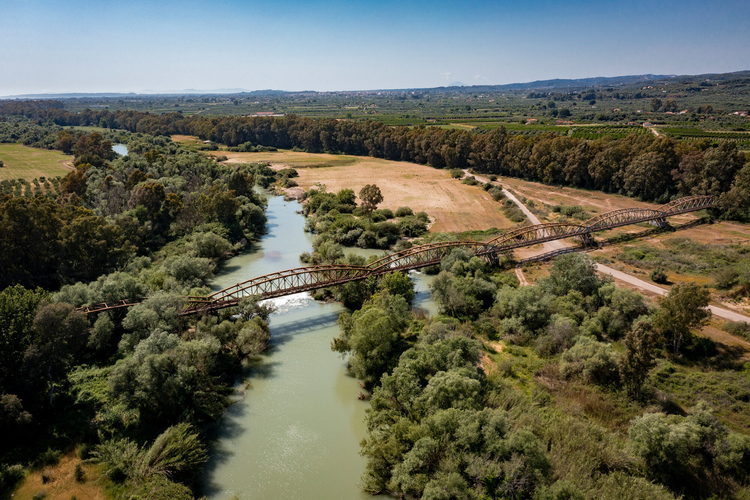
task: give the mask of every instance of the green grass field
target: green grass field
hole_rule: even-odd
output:
[[[111,129],[104,128],[95,126],[72,126],[71,128],[78,131],[81,131],[89,133],[94,132],[104,133],[110,131]]]
[[[4,162],[4,167],[0,169],[0,180],[23,179],[31,180],[40,176],[51,177],[63,176],[71,171],[65,165],[72,165],[73,157],[58,151],[53,151],[28,147],[20,144],[0,144],[0,160]]]

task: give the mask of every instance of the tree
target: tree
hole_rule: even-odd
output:
[[[63,130],[58,133],[58,139],[57,148],[67,154],[69,154],[71,151],[75,141],[75,138],[71,132],[67,130]]]
[[[671,343],[674,355],[679,355],[680,348],[683,343],[692,340],[692,329],[705,325],[712,314],[708,307],[710,296],[709,291],[693,283],[686,283],[674,285],[667,296],[660,300],[659,307],[654,319],[654,328]]]
[[[652,99],[651,104],[652,111],[656,112],[657,111],[662,107],[662,102],[658,97],[657,99],[656,97]]]
[[[737,174],[731,185],[730,190],[722,194],[719,198],[718,205],[724,214],[724,217],[735,220],[746,220],[750,219],[750,161],[744,165],[744,166]]]
[[[677,104],[674,99],[666,99],[668,100],[664,103],[662,107],[665,112],[673,112],[677,111],[678,107]]]
[[[67,194],[74,193],[81,197],[85,193],[88,179],[81,170],[76,170],[71,172],[61,179],[60,184],[61,193]]]
[[[157,329],[149,337],[138,343],[132,355],[118,361],[108,379],[111,399],[120,401],[131,409],[137,410],[142,421],[165,422],[184,420],[210,420],[218,417],[224,409],[223,395],[217,390],[215,379],[210,373],[222,346],[216,337],[210,336],[185,342],[177,336]]]
[[[75,310],[70,304],[61,303],[51,304],[42,303],[34,319],[32,341],[24,356],[24,362],[26,370],[35,380],[42,376],[48,378],[49,388],[49,405],[53,403],[55,379],[64,375],[67,368],[73,360],[75,356],[87,343],[89,323],[85,314]]]
[[[626,350],[624,355],[621,359],[620,372],[628,394],[633,399],[637,399],[640,397],[643,385],[648,375],[649,370],[655,365],[653,350],[654,346],[654,337],[651,323],[645,320],[636,322],[635,328],[625,336],[624,343]]]
[[[669,166],[662,155],[654,151],[638,155],[625,169],[623,179],[624,183],[623,186],[630,196],[636,196],[648,200],[652,200],[657,198],[665,192],[670,179],[669,180],[670,171]]]
[[[130,256],[133,250],[131,245],[125,244],[122,234],[122,229],[117,225],[108,223],[104,217],[98,216],[84,216],[75,219],[61,229],[59,237],[63,257],[60,268],[61,274],[73,279],[89,281],[103,273],[111,271]]]
[[[377,205],[383,201],[383,196],[379,187],[374,184],[367,184],[359,191],[359,197],[361,201],[360,207],[365,214],[370,217],[372,213],[377,207]]]
[[[381,280],[379,288],[388,290],[389,293],[393,295],[399,295],[405,298],[410,305],[415,297],[414,284],[406,273],[402,272],[387,273]]]
[[[594,262],[588,256],[577,253],[571,253],[557,258],[553,263],[549,277],[544,280],[543,287],[556,296],[562,296],[566,295],[573,290],[580,292],[585,296],[589,296],[595,293],[604,283],[598,276]]]
[[[27,290],[19,284],[0,291],[0,394],[10,385],[10,381],[16,378],[22,363],[24,351],[31,344],[33,322],[38,305],[48,294],[40,288],[33,290]]]
[[[341,333],[332,343],[332,349],[342,354],[350,353],[350,367],[355,376],[370,387],[379,381],[382,375],[390,371],[398,362],[399,356],[405,349],[401,333],[405,331],[411,316],[411,311],[405,299],[401,296],[381,292],[375,295],[358,311],[351,316],[345,313],[340,316],[338,321]]]

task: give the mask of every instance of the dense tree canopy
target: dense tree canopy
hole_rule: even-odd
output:
[[[437,168],[474,168],[481,172],[524,178],[545,182],[622,193],[651,201],[664,202],[675,196],[709,193],[718,195],[727,192],[746,159],[738,153],[735,142],[723,141],[718,148],[705,149],[701,144],[692,145],[649,134],[633,135],[620,139],[589,140],[551,134],[534,137],[511,135],[502,127],[489,131],[444,130],[436,127],[389,127],[380,122],[306,118],[290,115],[280,118],[217,117],[187,116],[177,113],[160,115],[131,111],[86,111],[75,115],[53,105],[31,103],[27,106],[15,104],[1,106],[0,111],[51,121],[60,125],[85,125],[105,123],[109,127],[156,135],[187,134],[231,146],[237,146],[245,143],[288,149],[295,147],[311,152],[328,152],[370,156],[432,165]],[[746,217],[750,205],[738,203],[743,199],[735,196],[724,201],[724,212],[733,217]]]

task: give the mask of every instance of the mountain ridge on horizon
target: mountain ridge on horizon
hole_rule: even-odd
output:
[[[387,92],[464,91],[543,90],[584,88],[602,86],[617,86],[648,82],[661,82],[665,80],[684,79],[714,79],[725,80],[740,77],[750,78],[750,70],[741,70],[736,72],[722,73],[711,73],[692,75],[661,75],[653,74],[627,75],[611,77],[591,77],[576,79],[551,79],[517,83],[490,85],[467,85],[457,81],[446,86],[382,89],[321,91],[307,90],[288,91],[271,89],[251,90],[236,88],[202,90],[192,89],[159,91],[148,89],[138,92],[95,92],[63,93],[37,93],[0,96],[0,99],[48,99],[103,98],[110,98],[144,96],[201,95],[237,95],[241,94],[258,95],[285,94],[357,92]]]

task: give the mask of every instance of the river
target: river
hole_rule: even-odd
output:
[[[242,500],[257,499],[363,499],[371,497],[360,490],[358,480],[365,467],[365,459],[359,455],[359,443],[365,436],[364,416],[368,403],[357,399],[360,389],[358,382],[347,373],[345,360],[330,350],[331,339],[339,334],[336,319],[346,309],[341,305],[316,302],[307,293],[272,300],[278,309],[270,317],[271,341],[270,350],[248,369],[246,379],[238,386],[236,402],[228,408],[212,439],[210,456],[204,477],[204,494],[213,500],[227,500],[237,493]],[[276,196],[268,198],[268,233],[247,252],[227,261],[213,282],[214,288],[219,289],[260,275],[300,266],[299,253],[312,250],[312,236],[304,232],[304,217],[297,212],[299,205]],[[430,278],[418,273],[412,273],[418,288],[414,306],[435,312],[426,286]],[[365,256],[380,252],[372,250],[349,250]]]

